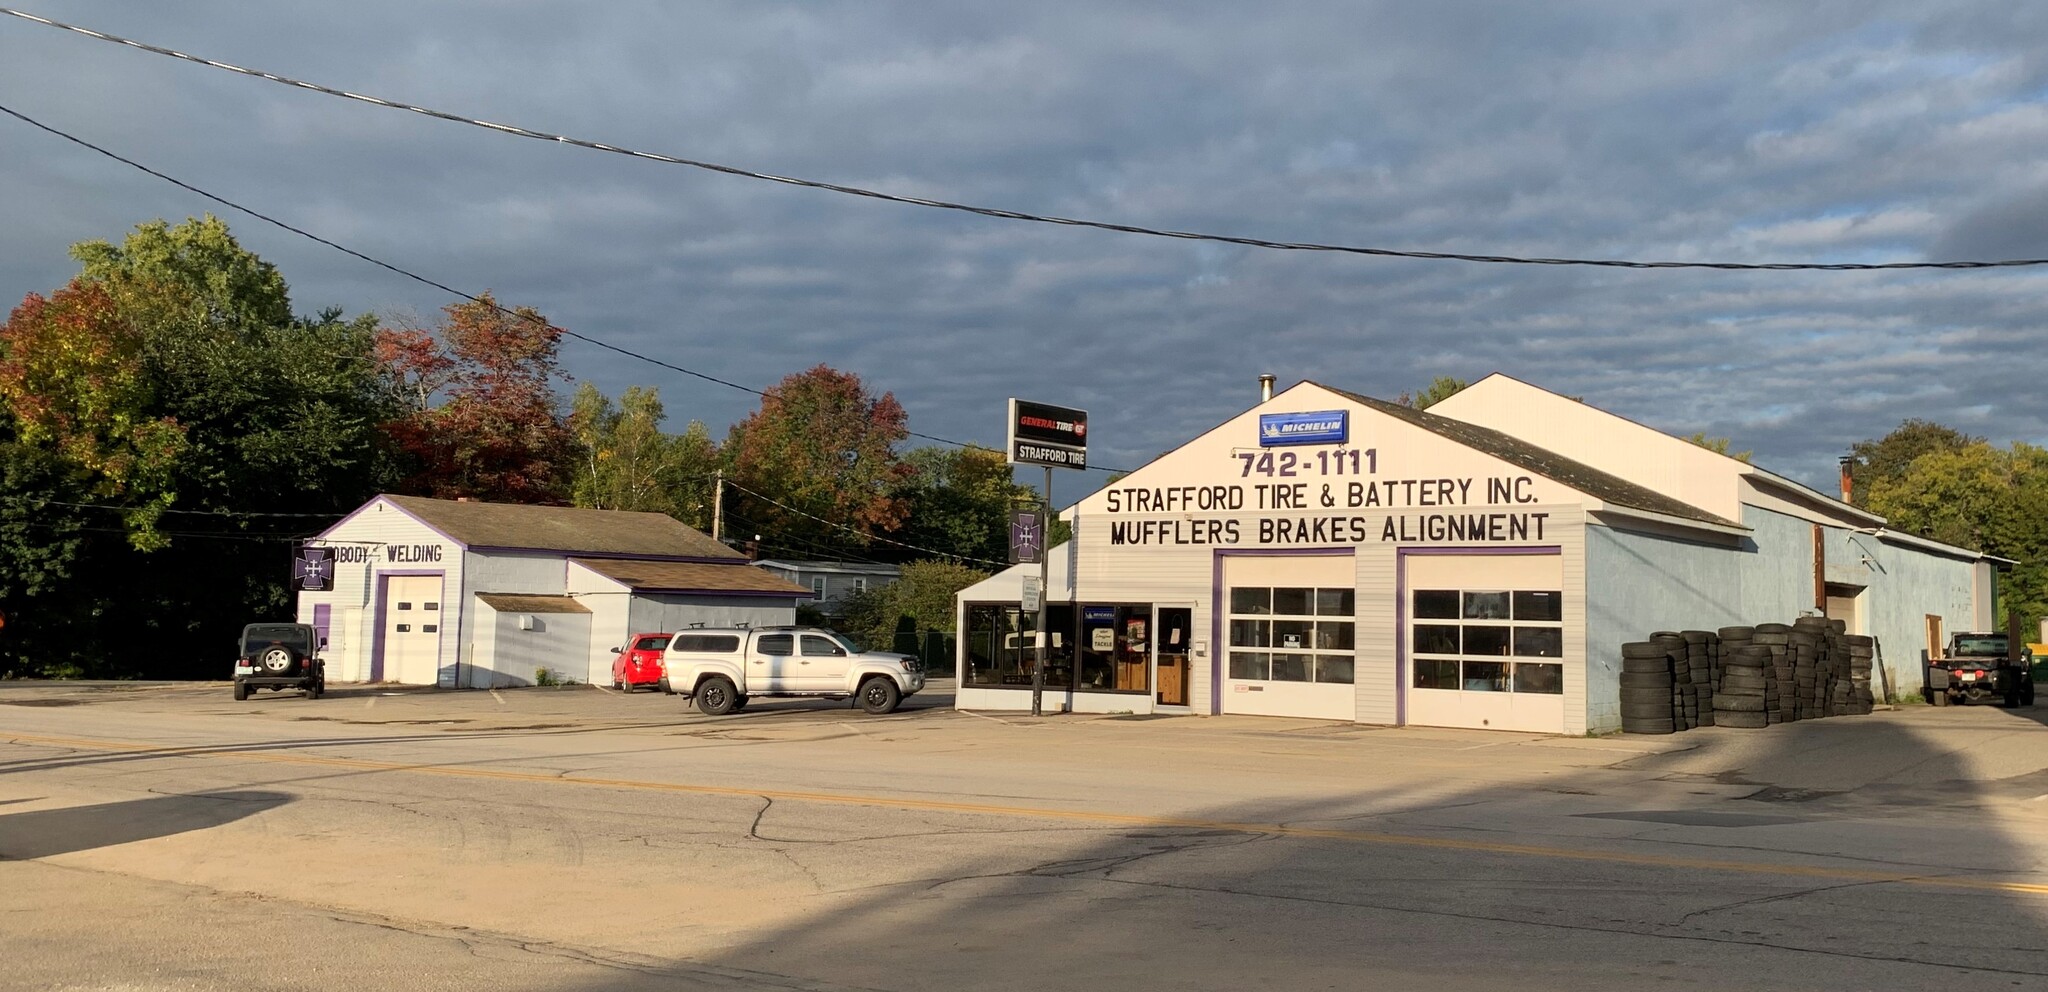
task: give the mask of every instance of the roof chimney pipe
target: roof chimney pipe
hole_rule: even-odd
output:
[[[1852,467],[1855,461],[1854,456],[1844,456],[1839,459],[1840,471],[1840,497],[1843,502],[1853,504]]]
[[[1262,402],[1270,400],[1273,395],[1273,388],[1277,377],[1269,372],[1259,376]]]

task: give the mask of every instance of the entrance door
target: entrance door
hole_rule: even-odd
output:
[[[1833,584],[1825,584],[1826,603],[1825,614],[1831,620],[1843,620],[1846,626],[1846,633],[1861,634],[1858,606],[1864,587]]]
[[[1156,697],[1159,704],[1170,706],[1186,706],[1190,704],[1190,685],[1191,671],[1189,654],[1191,639],[1192,609],[1183,607],[1161,607],[1157,612],[1155,643],[1157,660]]]
[[[386,578],[382,640],[383,679],[402,684],[433,685],[439,682],[439,668],[442,576],[390,576]]]

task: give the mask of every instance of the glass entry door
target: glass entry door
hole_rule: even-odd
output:
[[[1189,653],[1193,610],[1185,607],[1162,607],[1157,610],[1156,635],[1156,699],[1160,705],[1187,706],[1190,702],[1189,682],[1191,673]]]

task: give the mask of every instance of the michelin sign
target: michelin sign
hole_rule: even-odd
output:
[[[1314,444],[1345,443],[1348,439],[1348,411],[1336,410],[1298,413],[1261,414],[1259,424],[1259,442],[1261,447]]]

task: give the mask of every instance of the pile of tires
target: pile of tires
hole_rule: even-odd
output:
[[[1678,699],[1673,661],[1665,645],[1652,641],[1623,643],[1620,695],[1622,729],[1626,732],[1640,734],[1668,734],[1677,731],[1682,709],[1674,702]]]
[[[1872,713],[1876,705],[1871,683],[1875,641],[1867,636],[1847,634],[1842,621],[1804,616],[1791,625],[1772,623],[1651,634],[1648,640],[1622,644],[1621,704],[1622,728],[1626,733],[1665,734],[1702,726],[1754,729],[1798,720]]]

